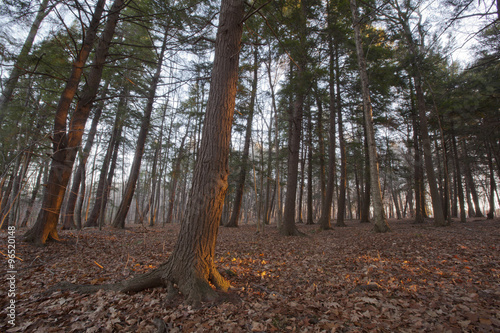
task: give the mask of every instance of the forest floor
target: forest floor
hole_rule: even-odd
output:
[[[256,226],[242,226],[236,229],[220,227],[215,264],[232,285],[229,297],[215,303],[204,303],[197,309],[183,303],[182,296],[167,303],[165,289],[148,290],[132,294],[102,291],[90,295],[57,291],[48,295],[43,292],[61,280],[81,284],[99,284],[121,280],[152,269],[164,261],[172,251],[179,228],[178,224],[155,228],[134,226],[126,230],[104,229],[88,229],[81,231],[64,231],[60,234],[68,242],[49,245],[41,248],[16,241],[16,255],[23,260],[15,263],[16,318],[14,328],[7,324],[8,281],[4,280],[0,296],[0,332],[156,332],[155,318],[163,320],[170,332],[500,332],[500,220],[473,219],[464,224],[456,222],[449,227],[435,228],[430,221],[420,226],[407,221],[390,221],[392,232],[384,234],[372,233],[372,225],[349,220],[346,227],[317,233],[317,226],[297,225],[308,237],[284,237],[279,235],[275,227],[269,226],[261,233],[256,233]],[[0,234],[0,251],[5,255],[7,251],[7,233]],[[0,271],[4,277],[9,269],[5,259]],[[16,236],[19,240],[23,230],[17,230]]]

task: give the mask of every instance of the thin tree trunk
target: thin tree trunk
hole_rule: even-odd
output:
[[[495,215],[495,199],[496,183],[494,174],[493,161],[492,150],[488,142],[485,145],[487,149],[487,154],[489,173],[490,187],[489,206],[489,211],[487,214],[487,219],[493,219]]]
[[[80,155],[80,159],[78,167],[74,175],[70,192],[66,207],[62,229],[74,229],[76,226],[74,220],[74,214],[82,177],[84,176],[87,160],[93,145],[99,122],[104,106],[103,100],[95,110],[94,115],[88,135],[85,147],[84,148]],[[110,80],[107,80],[102,92],[101,99],[105,98],[109,86]]]
[[[317,126],[316,131],[318,139],[319,166],[320,184],[320,193],[321,197],[320,202],[320,207],[323,207],[325,201],[326,195],[326,188],[325,165],[325,147],[323,133],[323,104],[320,97],[318,92],[316,90],[316,102],[318,110],[317,121]]]
[[[247,119],[244,147],[241,162],[241,167],[238,179],[232,213],[229,222],[224,226],[229,227],[238,227],[238,223],[244,190],[247,171],[248,158],[252,132],[252,128],[257,91],[258,75],[258,48],[254,47],[253,55],[254,55],[252,87],[250,100]]]
[[[456,176],[457,182],[457,192],[459,200],[460,210],[460,221],[463,223],[467,222],[466,221],[466,217],[465,204],[464,193],[462,183],[462,179],[459,160],[458,155],[459,157],[458,152],[455,134],[454,133],[453,124],[452,127],[452,146],[454,155],[455,167]]]
[[[173,172],[171,178],[172,183],[171,187],[168,211],[167,216],[165,223],[171,223],[172,221],[173,212],[174,204],[176,196],[176,191],[179,178],[181,171],[181,163],[184,157],[184,144],[186,139],[188,135],[191,118],[189,118],[186,130],[186,132],[181,141],[178,156],[177,156]]]
[[[313,132],[312,117],[310,108],[308,108],[308,142],[307,146],[308,154],[308,166],[307,177],[308,181],[307,186],[307,213],[306,224],[310,225],[314,224],[313,217],[313,157],[313,147],[312,136]]]
[[[139,134],[138,134],[135,153],[124,194],[113,222],[113,227],[118,228],[125,228],[125,220],[129,210],[134,194],[138,180],[147,137],[149,132],[151,116],[156,95],[156,92],[160,78],[164,58],[168,40],[167,28],[164,34],[163,41],[156,68],[148,94],[147,103],[141,123]]]
[[[472,175],[470,160],[467,151],[467,145],[466,140],[462,140],[462,144],[463,154],[464,158],[462,160],[464,167],[465,178],[467,186],[470,191],[474,205],[469,204],[470,209],[474,206],[475,217],[484,217],[484,216],[481,210],[479,202],[479,198],[474,181]]]
[[[375,134],[369,88],[369,83],[366,68],[366,62],[363,49],[360,31],[360,21],[358,17],[358,10],[356,0],[350,0],[350,4],[353,20],[353,25],[355,33],[355,38],[357,55],[363,96],[363,105],[367,135],[368,150],[370,167],[370,177],[373,206],[374,224],[374,230],[377,232],[386,232],[390,230],[383,210],[382,196],[379,175],[379,168],[376,145],[375,138]]]
[[[345,217],[346,195],[347,177],[347,162],[346,151],[343,127],[342,107],[342,103],[340,89],[340,77],[339,54],[339,46],[336,42],[335,49],[335,73],[336,71],[335,79],[336,77],[337,112],[339,140],[339,145],[341,157],[341,161],[340,170],[341,171],[339,189],[339,195],[337,201],[337,221],[336,226],[342,227],[346,226],[344,221]]]
[[[109,179],[114,173],[114,169],[118,152],[121,141],[121,136],[124,120],[127,116],[126,112],[127,102],[130,86],[124,82],[125,85],[118,102],[113,129],[105,156],[102,164],[96,192],[94,205],[91,211],[90,215],[85,224],[85,227],[97,227],[99,224],[99,217],[104,214],[105,203],[108,197],[110,184]],[[115,163],[111,163],[114,159]]]

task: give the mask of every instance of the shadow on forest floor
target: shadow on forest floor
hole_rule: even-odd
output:
[[[80,284],[97,284],[113,282],[150,270],[163,262],[172,250],[179,229],[178,225],[150,228],[134,226],[127,230],[103,229],[86,229],[82,231],[62,231],[60,235],[70,241],[39,248],[16,241],[16,254],[22,261],[15,262],[16,326],[12,327],[4,319],[0,323],[1,332],[156,332],[155,319],[164,321],[169,332],[292,332],[364,332],[369,331],[392,332],[500,332],[500,220],[472,219],[465,224],[455,223],[448,227],[436,228],[429,222],[418,226],[407,220],[389,222],[393,231],[385,234],[374,234],[371,225],[347,220],[348,228],[337,228],[324,232],[317,232],[318,227],[299,224],[298,228],[312,237],[284,237],[279,235],[275,227],[267,226],[263,232],[257,234],[255,226],[243,226],[239,228],[220,228],[217,246],[216,263],[221,273],[231,281],[232,288],[228,297],[216,303],[207,303],[196,309],[182,303],[182,297],[167,304],[165,289],[149,290],[133,294],[100,291],[92,295],[84,295],[66,291],[44,296],[43,292],[58,282],[65,281]],[[7,317],[8,283],[4,278],[0,301],[2,319]],[[7,235],[4,231],[0,235],[1,253],[7,254]],[[0,271],[4,277],[9,269],[5,259]],[[19,240],[23,230],[18,230],[15,237]]]

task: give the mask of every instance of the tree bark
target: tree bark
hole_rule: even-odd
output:
[[[375,138],[375,132],[373,122],[373,117],[370,97],[368,76],[366,69],[366,62],[363,49],[360,31],[360,21],[358,17],[358,10],[356,0],[350,0],[350,4],[353,20],[353,25],[355,33],[356,50],[357,54],[363,98],[363,107],[365,118],[370,168],[370,173],[371,191],[373,204],[374,228],[375,232],[386,232],[390,230],[387,222],[383,208],[382,196],[379,175],[379,168],[376,145]]]

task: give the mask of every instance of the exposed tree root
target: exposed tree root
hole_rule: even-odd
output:
[[[302,232],[295,226],[292,228],[284,228],[284,227],[280,229],[280,234],[284,236],[307,236],[306,234]]]
[[[379,233],[383,233],[391,231],[389,225],[388,227],[387,223],[382,224],[382,225],[375,223],[373,228],[374,232]]]
[[[223,278],[212,263],[207,276],[200,276],[192,270],[186,271],[176,271],[170,259],[168,260],[159,267],[147,273],[136,276],[128,280],[112,284],[92,285],[78,285],[66,282],[59,283],[46,292],[49,293],[59,290],[75,291],[81,293],[93,293],[102,290],[109,290],[126,293],[161,287],[167,287],[167,298],[172,299],[180,293],[184,296],[187,303],[195,306],[199,306],[201,302],[207,301],[212,302],[218,299],[219,295],[214,288],[224,292],[228,291],[230,284],[224,277]]]

